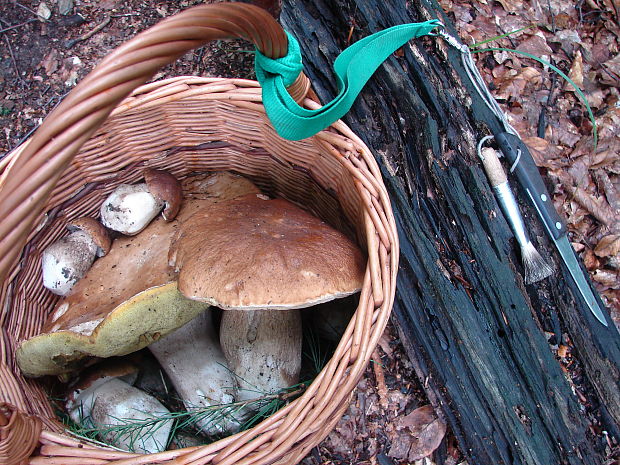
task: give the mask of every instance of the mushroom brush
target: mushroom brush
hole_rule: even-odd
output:
[[[494,149],[488,147],[481,150],[480,155],[485,171],[497,198],[498,202],[507,221],[511,228],[520,247],[524,271],[524,279],[526,284],[530,284],[541,280],[549,276],[553,270],[543,259],[529,239],[524,223],[523,219],[519,211],[518,206],[510,188],[506,175]]]

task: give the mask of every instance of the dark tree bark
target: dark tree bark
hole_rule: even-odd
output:
[[[522,209],[531,235],[547,261],[554,262],[556,273],[545,281],[526,287],[522,279],[522,269],[513,239],[475,154],[475,143],[499,124],[472,89],[456,52],[437,38],[418,39],[402,49],[405,56],[390,58],[371,80],[345,120],[374,152],[382,168],[397,220],[401,243],[401,261],[394,314],[409,355],[433,405],[442,411],[471,464],[601,464],[602,440],[591,435],[586,418],[547,342],[544,331],[553,332],[558,342],[564,332],[569,335],[594,393],[594,413],[601,416],[604,427],[614,435],[620,422],[620,393],[619,384],[620,339],[615,327],[604,328],[589,313],[531,207],[523,202]],[[323,103],[337,94],[331,66],[338,53],[346,47],[348,34],[353,27],[352,42],[389,26],[440,17],[452,35],[457,35],[438,6],[430,1],[408,2],[389,0],[283,0],[281,19],[286,29],[300,40],[306,72]]]

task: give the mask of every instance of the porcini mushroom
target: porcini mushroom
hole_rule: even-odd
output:
[[[67,397],[66,408],[71,419],[84,427],[92,427],[98,431],[102,440],[111,445],[124,450],[142,453],[155,453],[165,450],[173,423],[173,419],[167,418],[170,411],[152,396],[130,385],[135,379],[137,369],[129,364],[116,362],[115,364],[107,364],[89,372],[73,387]]]
[[[200,411],[196,425],[202,432],[208,435],[231,432],[239,428],[239,422],[235,420],[234,409],[224,406],[236,400],[237,384],[231,372],[227,367],[226,360],[220,346],[219,341],[211,320],[212,316],[210,311],[205,311],[184,326],[149,346],[151,351],[165,370],[179,396],[182,400],[188,412]],[[214,406],[212,410],[207,409]]]
[[[175,274],[168,265],[168,251],[176,223],[167,223],[159,219],[152,223],[138,236],[117,238],[106,256],[96,261],[91,269],[74,287],[71,293],[61,300],[44,325],[41,334],[22,342],[16,353],[18,363],[23,372],[30,376],[66,373],[82,367],[94,357],[107,357],[126,354],[141,349],[153,341],[186,323],[205,309],[207,305],[190,301],[178,293]]]
[[[42,271],[43,285],[53,293],[63,296],[68,294],[77,281],[83,277],[89,269],[97,256],[101,257],[109,251],[111,240],[104,226],[93,218],[84,217],[67,224],[70,234],[47,247],[42,254]]]
[[[132,185],[126,184],[119,185],[108,197],[103,203],[100,209],[101,218],[104,225],[111,229],[126,235],[136,235],[141,231],[163,210],[162,214],[165,221],[172,221],[180,209],[182,198],[181,186],[177,179],[169,173],[161,170],[147,169],[144,172],[145,183]]]
[[[283,199],[269,199],[263,195],[252,194],[222,202],[195,213],[180,224],[173,246],[180,291],[186,296],[224,309],[220,334],[222,347],[230,368],[237,376],[240,388],[239,399],[249,399],[293,385],[298,381],[301,353],[301,319],[296,309],[303,308],[355,293],[361,288],[365,262],[359,248],[347,237],[322,221]]]
[[[176,219],[169,222],[159,219],[151,223],[139,236],[117,238],[107,256],[97,261],[88,273],[56,307],[44,325],[41,333],[21,343],[15,355],[24,375],[35,376],[66,373],[80,368],[89,363],[92,358],[126,354],[140,349],[188,322],[209,306],[201,303],[190,301],[178,292],[175,273],[168,263],[171,239],[179,221],[216,202],[259,190],[251,182],[241,177],[226,173],[215,173],[200,177],[199,189],[194,185],[188,193],[195,198],[185,202]]]

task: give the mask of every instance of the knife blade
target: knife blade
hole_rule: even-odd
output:
[[[554,207],[550,196],[544,184],[537,167],[527,147],[519,137],[507,132],[495,133],[495,138],[500,149],[508,161],[512,166],[510,172],[514,171],[520,184],[524,189],[535,208],[549,236],[554,243],[563,261],[588,307],[592,313],[604,326],[608,326],[606,317],[598,303],[578,262],[567,235],[567,229]]]

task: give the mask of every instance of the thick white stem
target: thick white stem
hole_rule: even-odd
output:
[[[169,377],[188,411],[235,402],[237,383],[228,367],[212,324],[212,313],[207,310],[179,329],[150,345],[149,348]],[[235,408],[225,408],[206,409],[196,425],[207,435],[233,432],[239,428],[239,421],[235,419]]]
[[[164,202],[155,198],[149,191],[145,183],[133,185],[122,184],[117,187],[103,203],[100,209],[102,223],[109,228],[127,235],[133,235],[137,234],[141,231],[157,216],[164,206]]]
[[[239,383],[239,400],[252,400],[268,394],[272,394],[298,383],[301,364],[302,332],[300,310],[256,310],[252,311],[228,310],[223,312],[220,334],[220,341],[230,368],[236,375]]]
[[[42,267],[43,285],[52,292],[62,296],[67,295],[77,281],[83,277],[90,268],[95,259],[97,251],[97,246],[89,235],[83,231],[78,230],[52,244],[43,251],[42,256]]]
[[[90,423],[95,428],[100,431],[100,436],[102,440],[111,445],[124,450],[141,453],[157,453],[166,449],[173,421],[164,418],[171,413],[155,398],[117,378],[103,380],[82,391],[77,400],[73,402],[69,411],[71,418],[75,421],[86,426]]]

